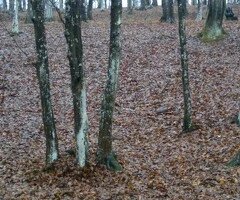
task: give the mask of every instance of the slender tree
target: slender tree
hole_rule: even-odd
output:
[[[171,24],[175,22],[174,15],[174,4],[173,0],[168,0],[168,20],[167,18],[168,23],[172,23]]]
[[[153,7],[158,6],[158,1],[157,0],[153,0],[152,2],[152,6],[155,6]]]
[[[80,167],[85,167],[88,163],[88,139],[87,135],[88,131],[88,120],[86,108],[86,86],[84,74],[83,54],[81,34],[81,25],[80,0],[66,0],[65,23],[65,35],[68,46],[68,58],[70,66],[71,78],[71,86],[73,99],[74,115],[74,127],[76,146],[76,160]]]
[[[53,15],[52,8],[52,4],[51,0],[45,0],[45,20],[51,22],[49,21],[53,21]]]
[[[198,11],[196,21],[198,21],[202,20],[202,0],[198,0]]]
[[[188,132],[192,130],[193,128],[193,126],[191,114],[191,100],[190,91],[189,78],[188,65],[188,61],[186,47],[186,42],[185,23],[185,12],[184,5],[183,1],[187,1],[185,0],[178,0],[178,6],[179,26],[179,33],[181,58],[182,74],[183,89],[184,103],[184,113],[183,128],[185,132]]]
[[[93,20],[92,10],[93,8],[93,0],[89,0],[89,2],[87,8],[87,16],[89,20]]]
[[[114,153],[112,147],[112,128],[113,114],[118,84],[118,79],[120,60],[121,43],[120,42],[121,27],[122,15],[122,0],[111,0],[111,17],[110,40],[109,58],[108,75],[108,79],[106,85],[102,104],[100,124],[98,142],[98,147],[97,158],[99,162],[105,165],[108,169],[116,171],[120,171],[121,167],[117,161]]]
[[[7,0],[3,0],[3,10],[7,10]]]
[[[138,9],[142,10],[146,10],[146,0],[141,0],[140,8]]]
[[[133,0],[127,0],[127,10],[128,14],[133,14]]]
[[[14,7],[13,24],[12,22],[12,34],[14,34],[14,35],[19,33],[19,29],[18,18],[18,9],[19,5],[18,7],[19,3],[18,0],[15,0]]]
[[[32,13],[31,0],[28,0],[27,14],[26,15],[25,23],[32,23]]]
[[[81,20],[86,22],[87,20],[87,4],[86,0],[80,0],[80,8]]]
[[[212,41],[220,39],[224,34],[224,31],[222,27],[222,23],[225,9],[226,5],[226,1],[224,0],[209,0],[208,5],[208,14],[206,22],[204,29],[202,33],[203,39],[205,41]]]
[[[35,39],[37,55],[37,60],[36,67],[37,75],[39,83],[41,100],[42,109],[42,113],[44,128],[46,139],[46,164],[48,165],[57,160],[59,156],[58,143],[54,119],[54,116],[52,108],[50,90],[49,76],[48,61],[48,54],[47,47],[45,30],[44,21],[44,15],[43,0],[32,0],[33,19],[35,35]]]
[[[166,0],[162,0],[162,15],[160,19],[161,22],[166,22],[168,17],[168,8]]]

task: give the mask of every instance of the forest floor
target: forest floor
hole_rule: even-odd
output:
[[[11,22],[1,22],[0,29],[0,101],[1,105],[0,132],[0,199],[129,199],[214,199],[240,199],[240,168],[231,168],[225,165],[240,149],[240,129],[233,121],[239,111],[240,97],[240,21],[224,21],[223,25],[228,34],[221,42],[203,43],[197,36],[204,26],[204,21],[195,22],[194,17],[196,13],[191,13],[187,21],[187,49],[188,53],[193,115],[193,122],[200,128],[187,134],[182,133],[183,103],[180,59],[179,50],[178,24],[159,23],[160,7],[145,11],[135,11],[135,15],[129,16],[123,11],[122,40],[122,54],[120,72],[119,90],[117,96],[113,130],[114,149],[123,168],[121,173],[112,172],[97,164],[95,160],[101,101],[105,84],[108,64],[109,29],[109,12],[94,11],[94,21],[82,24],[82,32],[88,96],[87,96],[89,124],[90,168],[81,169],[76,165],[74,157],[66,152],[74,147],[72,100],[70,86],[70,75],[67,57],[67,48],[62,24],[58,22],[46,23],[49,54],[51,89],[61,157],[54,165],[56,170],[45,172],[45,140],[42,123],[39,91],[34,64],[36,57],[33,24],[20,23],[21,35],[12,37],[9,33]],[[159,109],[166,109],[167,112],[159,113]]]

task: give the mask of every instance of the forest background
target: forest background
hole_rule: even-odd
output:
[[[55,171],[48,172],[44,171],[45,138],[43,132],[38,85],[34,65],[36,58],[34,40],[33,26],[20,23],[21,35],[10,37],[11,21],[1,21],[1,112],[1,132],[0,197],[4,199],[18,198],[59,199],[65,198],[100,199],[155,199],[159,198],[180,199],[239,199],[239,168],[230,168],[225,165],[239,150],[239,129],[233,121],[239,109],[240,57],[240,26],[238,21],[224,21],[223,27],[229,34],[224,40],[212,43],[203,43],[197,36],[204,26],[204,21],[196,22],[196,7],[190,7],[187,23],[187,50],[189,55],[190,82],[192,91],[193,119],[199,128],[189,134],[182,134],[182,108],[183,102],[182,93],[178,33],[178,25],[158,22],[162,12],[160,7],[144,11],[137,11],[130,16],[123,12],[122,40],[122,57],[120,71],[120,82],[114,117],[114,146],[118,154],[118,159],[124,168],[121,173],[108,172],[104,167],[96,166],[95,157],[101,102],[107,70],[109,34],[109,10],[102,12],[94,10],[94,20],[82,24],[84,51],[84,62],[86,66],[88,113],[89,117],[90,167],[82,170],[76,166],[73,156],[68,154],[68,150],[73,148],[73,116],[70,83],[70,74],[66,57],[67,48],[62,23],[55,21],[46,24],[49,55],[52,96],[61,153],[61,159],[55,163]],[[233,8],[235,14],[239,16],[239,5]],[[166,112],[158,112],[164,108]]]

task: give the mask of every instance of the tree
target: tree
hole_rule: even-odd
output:
[[[80,0],[80,8],[81,20],[86,22],[87,20],[87,6],[86,8],[87,5],[86,0]]]
[[[191,98],[190,93],[189,78],[188,65],[188,61],[186,49],[186,42],[185,23],[185,15],[184,2],[182,2],[187,0],[178,0],[178,6],[179,26],[179,30],[180,48],[181,56],[182,76],[183,87],[184,105],[184,115],[183,130],[186,132],[192,131],[193,127],[191,113]]]
[[[167,18],[168,23],[172,24],[173,23],[175,22],[174,15],[174,5],[173,0],[168,0],[168,20]]]
[[[68,46],[68,58],[70,66],[71,78],[71,86],[73,99],[74,117],[74,127],[76,146],[76,160],[80,167],[85,167],[88,163],[88,139],[87,135],[88,131],[88,119],[86,109],[86,87],[84,74],[83,55],[82,43],[81,34],[81,25],[80,0],[66,0],[65,23],[65,35]]]
[[[162,15],[160,19],[161,22],[166,22],[168,17],[168,11],[167,4],[166,0],[162,0]]]
[[[45,11],[46,10],[45,14],[46,12],[45,16],[45,20],[51,22],[49,21],[53,21],[53,15],[52,8],[52,4],[51,0],[46,0],[45,3],[45,9],[46,7]]]
[[[88,6],[87,9],[87,16],[89,20],[92,20],[93,18],[92,14],[93,4],[93,0],[89,0]]]
[[[19,29],[18,18],[18,7],[19,3],[18,0],[15,0],[14,7],[13,24],[12,22],[12,34],[14,34],[14,35],[19,33]]]
[[[158,7],[158,1],[157,0],[153,0],[152,2],[152,6],[156,7],[157,5]]]
[[[46,164],[48,165],[57,160],[59,156],[58,143],[57,135],[55,126],[53,110],[52,109],[50,90],[49,76],[48,61],[48,54],[47,47],[45,30],[44,21],[44,15],[43,0],[32,0],[33,19],[35,35],[35,39],[37,55],[37,59],[36,68],[40,91],[42,110],[42,115],[44,128],[44,132],[46,137]]]
[[[31,0],[28,0],[27,14],[26,15],[25,23],[32,23],[32,11],[31,4]]]
[[[101,163],[105,165],[108,169],[116,171],[120,171],[121,167],[117,161],[114,153],[112,147],[112,130],[113,114],[118,83],[118,77],[120,61],[120,53],[121,49],[120,36],[121,32],[122,10],[122,0],[112,0],[111,7],[111,18],[110,39],[109,60],[108,73],[108,77],[105,89],[104,94],[101,111],[101,115],[99,131],[98,143],[97,160]]]
[[[7,0],[3,0],[3,10],[7,10]]]
[[[202,32],[202,39],[207,42],[210,41],[214,41],[220,39],[221,39],[225,32],[224,31],[222,27],[222,23],[226,4],[225,0],[209,0],[208,5],[208,14],[205,26],[203,31]]]
[[[140,8],[138,9],[142,10],[146,10],[146,0],[141,0]]]
[[[198,0],[198,11],[196,20],[198,21],[202,20],[202,0]]]
[[[239,166],[240,166],[240,152],[238,152],[235,156],[228,164],[228,165],[232,167]]]
[[[128,14],[133,14],[133,0],[127,0],[127,10]]]

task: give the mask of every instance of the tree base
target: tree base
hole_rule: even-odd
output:
[[[238,153],[227,165],[231,167],[233,167],[240,166],[240,153]]]
[[[222,40],[226,37],[227,33],[222,29],[223,30],[218,29],[220,30],[212,30],[205,28],[204,29],[200,34],[199,32],[198,36],[201,37],[202,41],[206,43],[208,43]]]
[[[113,171],[118,172],[122,171],[122,167],[121,166],[117,161],[116,156],[114,152],[111,152],[110,155],[106,156],[100,155],[102,154],[97,154],[97,158],[98,162],[106,166],[107,169]]]

